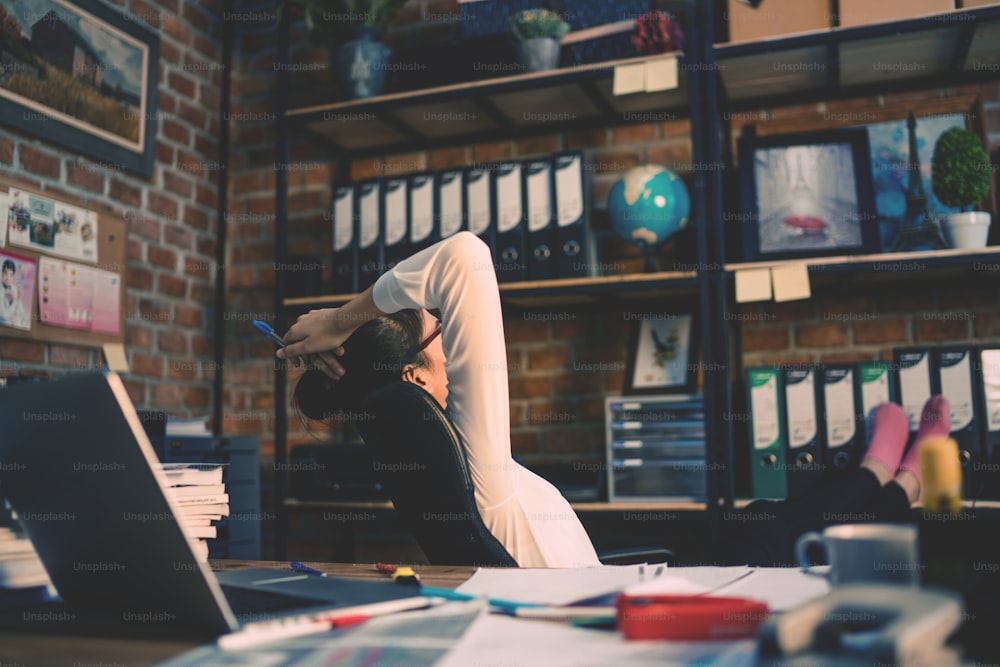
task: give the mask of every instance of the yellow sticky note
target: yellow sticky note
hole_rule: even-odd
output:
[[[772,296],[770,269],[751,269],[739,270],[735,272],[735,298],[737,303],[741,303],[770,300]]]
[[[811,290],[807,264],[802,263],[775,266],[771,270],[774,298],[775,302],[781,302],[806,299],[811,298]]]
[[[621,65],[615,67],[613,78],[613,95],[617,96],[635,93],[644,91],[646,71],[645,63],[639,63],[635,64]]]
[[[645,81],[645,92],[656,92],[675,89],[678,87],[678,65],[676,57],[657,59],[646,64]]]
[[[120,343],[107,343],[103,345],[103,353],[110,371],[121,373],[129,373],[129,367],[125,350],[124,345]]]

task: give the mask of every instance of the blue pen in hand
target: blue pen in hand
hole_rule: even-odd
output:
[[[275,332],[273,328],[265,322],[257,320],[252,320],[252,325],[262,334],[270,338],[278,345],[284,348],[287,344],[283,338]]]
[[[327,574],[316,569],[308,566],[300,562],[292,561],[290,564],[291,569],[294,571],[311,575],[325,577]]]

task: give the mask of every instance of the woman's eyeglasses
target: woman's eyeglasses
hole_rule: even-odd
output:
[[[416,349],[417,354],[422,351],[442,333],[442,327],[439,321],[434,330],[425,338],[420,342]]]

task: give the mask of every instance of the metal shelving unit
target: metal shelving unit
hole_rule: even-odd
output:
[[[277,160],[287,162],[289,125],[323,139],[341,158],[358,158],[472,143],[649,121],[651,114],[691,119],[692,161],[708,167],[693,170],[691,191],[697,238],[697,271],[502,285],[503,303],[526,308],[556,304],[600,304],[624,297],[647,300],[684,295],[698,298],[706,412],[719,415],[732,410],[730,309],[734,271],[769,263],[727,264],[724,238],[722,164],[729,161],[729,127],[723,112],[996,80],[1000,66],[1000,6],[859,27],[825,30],[748,43],[713,44],[713,2],[683,1],[687,41],[685,53],[627,60],[473,82],[361,100],[288,110],[288,69],[278,69]],[[811,275],[832,280],[878,273],[876,266],[918,262],[936,272],[967,272],[975,262],[1000,264],[1000,249],[975,252],[946,251],[902,256],[874,255],[806,260]],[[732,423],[725,420],[707,420],[709,463],[720,463],[709,476],[706,510],[712,538],[718,540],[721,512],[737,506],[734,496]],[[616,97],[610,93],[614,65],[678,56],[682,71],[678,88],[669,92]],[[286,300],[283,276],[278,272],[274,289],[278,329],[285,327],[289,315],[298,310],[345,303],[351,295]],[[280,472],[286,461],[286,379],[283,369],[275,368],[275,461]],[[287,171],[276,174],[276,264],[286,262]],[[277,473],[275,484],[278,558],[285,558],[288,507],[285,474]],[[288,25],[281,23],[278,58],[288,63]],[[873,62],[897,63],[911,55],[913,67],[872,67]]]

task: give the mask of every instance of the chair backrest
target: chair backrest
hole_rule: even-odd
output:
[[[506,566],[517,567],[516,561],[486,527],[479,513],[465,453],[453,424],[432,396],[414,383],[399,381],[378,389],[364,399],[361,412],[356,414],[352,423],[370,450],[403,525],[409,529],[431,563],[435,565],[471,565],[495,567]]]

